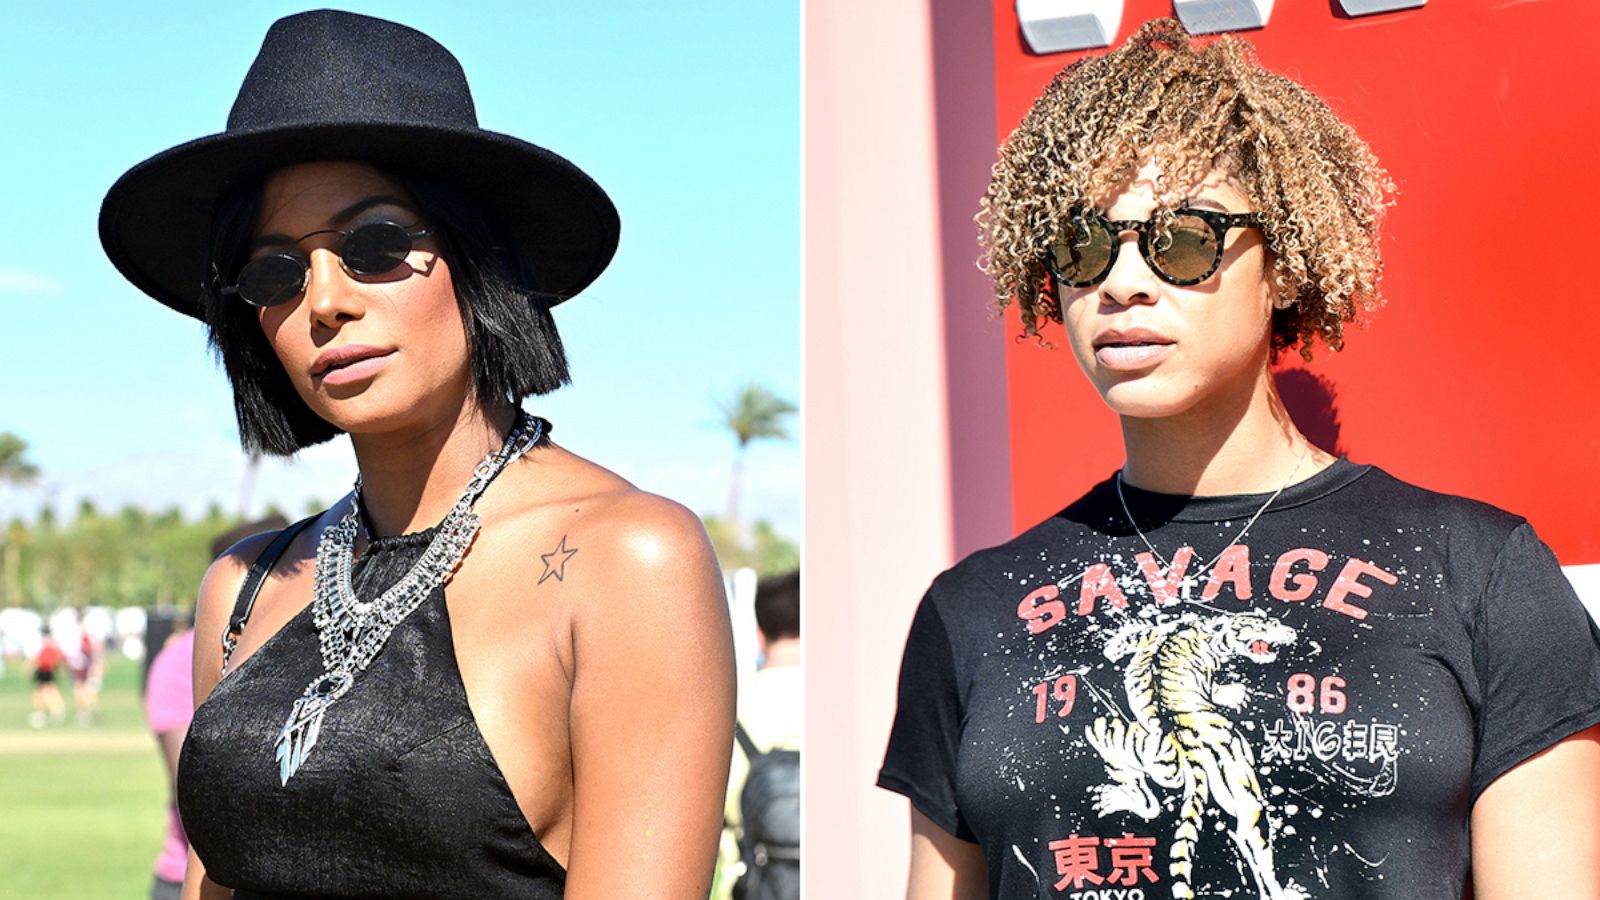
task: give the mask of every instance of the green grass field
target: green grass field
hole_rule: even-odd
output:
[[[67,700],[68,722],[37,729],[30,727],[31,690],[26,663],[11,662],[0,680],[0,896],[49,900],[134,900],[148,896],[152,865],[164,838],[167,792],[164,772],[153,738],[147,733],[138,689],[140,664],[117,658],[108,667],[98,722],[84,728],[73,723],[69,678],[63,670],[59,683]]]
[[[164,839],[167,793],[165,774],[153,738],[147,731],[139,693],[140,663],[118,658],[110,663],[100,701],[101,713],[95,724],[84,728],[73,723],[69,678],[63,670],[58,682],[67,701],[67,723],[34,730],[27,721],[32,699],[27,663],[11,662],[0,680],[0,898],[39,900],[137,900],[148,896],[152,865]]]

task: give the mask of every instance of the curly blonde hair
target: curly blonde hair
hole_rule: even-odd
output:
[[[1237,180],[1262,219],[1279,299],[1294,301],[1272,315],[1272,355],[1296,346],[1308,361],[1317,336],[1335,351],[1342,348],[1344,325],[1381,305],[1378,223],[1395,187],[1365,143],[1314,94],[1289,79],[1261,68],[1248,41],[1222,36],[1199,49],[1177,20],[1149,21],[1118,50],[1074,63],[1056,75],[1003,147],[977,217],[984,251],[980,266],[992,279],[999,308],[1018,303],[1025,337],[1038,337],[1043,321],[1062,317],[1046,266],[1046,248],[1061,235],[1073,209],[1113,193],[1134,177],[1143,163],[1155,157],[1162,169],[1158,193],[1197,184],[1218,164]]]

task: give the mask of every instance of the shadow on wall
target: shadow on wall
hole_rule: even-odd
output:
[[[1274,380],[1279,394],[1292,420],[1302,433],[1317,447],[1336,456],[1346,456],[1349,450],[1342,445],[1336,389],[1332,381],[1305,369],[1294,368],[1279,371],[1274,374]]]

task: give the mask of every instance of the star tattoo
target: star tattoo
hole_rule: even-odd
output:
[[[548,579],[553,577],[558,581],[564,581],[564,568],[567,562],[578,552],[577,548],[567,549],[566,544],[567,535],[563,535],[557,548],[540,556],[545,568],[537,584],[542,584]],[[552,563],[552,558],[556,558],[556,562]]]

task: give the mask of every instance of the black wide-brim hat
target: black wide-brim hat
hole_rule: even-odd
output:
[[[514,137],[479,128],[468,84],[458,60],[440,44],[414,29],[381,19],[324,9],[290,16],[274,23],[244,81],[223,132],[178,145],[134,166],[113,185],[103,203],[98,226],[103,247],[116,268],[138,288],[173,309],[201,319],[203,284],[211,278],[210,242],[218,200],[229,191],[288,165],[319,160],[354,160],[448,184],[490,212],[502,227],[533,287],[558,302],[577,294],[600,274],[615,252],[620,226],[616,210],[603,190],[579,168],[555,153]]]

